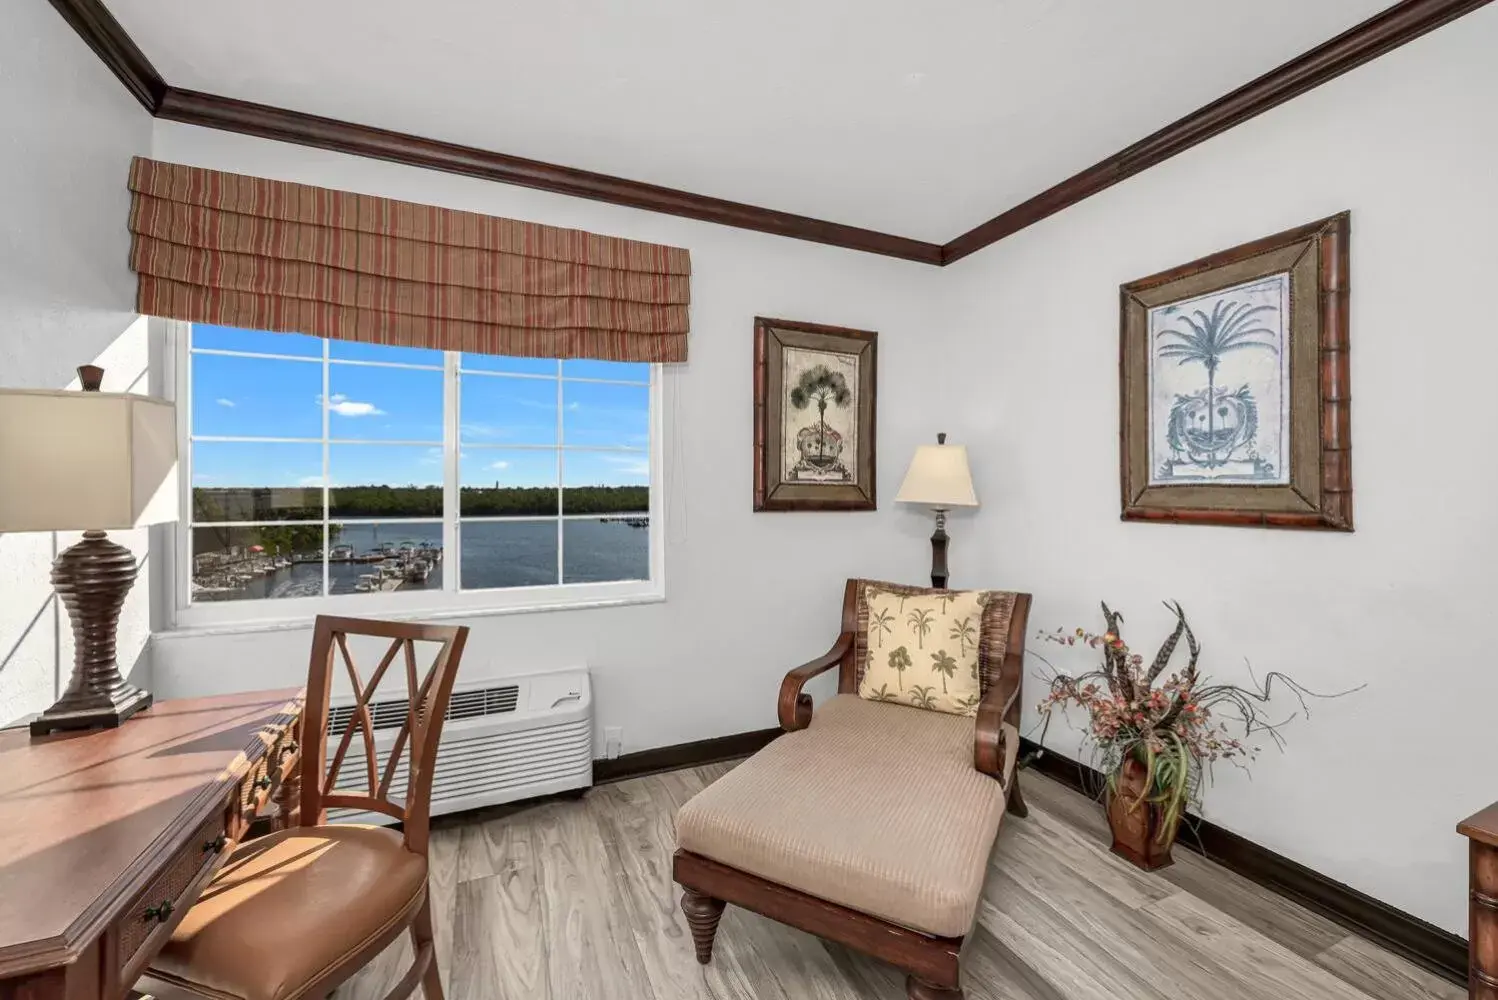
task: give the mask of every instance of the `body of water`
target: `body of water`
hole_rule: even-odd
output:
[[[556,521],[460,522],[462,589],[473,590],[557,584],[558,536]],[[562,583],[581,583],[649,579],[649,528],[621,520],[586,519],[564,520]],[[297,563],[223,593],[198,595],[194,600],[245,600],[321,596],[323,567],[321,562]],[[375,551],[384,543],[442,546],[442,526],[436,523],[344,524],[333,544],[352,546],[356,553]],[[327,568],[331,595],[354,594],[361,575],[378,574],[378,563],[331,562]],[[451,570],[450,558],[436,563],[425,583],[405,582],[399,590],[442,590],[445,574]]]

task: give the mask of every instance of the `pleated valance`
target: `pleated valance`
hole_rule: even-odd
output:
[[[131,165],[131,266],[139,275],[138,311],[172,319],[381,344],[519,356],[654,362],[685,362],[689,327],[690,263],[688,250],[371,196],[136,158]]]

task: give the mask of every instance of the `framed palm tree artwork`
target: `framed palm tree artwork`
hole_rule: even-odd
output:
[[[755,321],[754,412],[754,511],[876,510],[875,464],[877,332],[758,317]]]
[[[1349,531],[1353,530],[1348,350],[1350,214],[1342,214],[1250,243],[1121,286],[1121,475],[1123,519]]]

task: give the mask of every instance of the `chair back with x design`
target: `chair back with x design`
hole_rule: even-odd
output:
[[[402,822],[407,849],[423,855],[427,853],[433,773],[441,732],[469,628],[321,616],[315,622],[304,719],[300,779],[300,813],[302,826],[324,824],[328,808],[379,812]],[[404,716],[382,765],[377,747],[374,705],[382,680],[403,674],[405,683]],[[332,686],[341,662],[355,701],[329,758]],[[349,638],[358,636],[390,641],[367,680],[350,652]],[[350,754],[356,734],[361,738],[367,794],[339,784],[340,773]],[[397,771],[403,758],[408,760],[403,797],[396,797]],[[390,704],[379,700],[382,721],[389,716]],[[418,661],[430,655],[425,668]],[[401,669],[391,668],[400,659]]]

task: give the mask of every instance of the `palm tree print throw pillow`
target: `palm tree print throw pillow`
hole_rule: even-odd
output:
[[[868,657],[858,691],[864,699],[890,702],[958,715],[974,716],[981,697],[978,650],[984,591],[942,591],[905,595],[870,588],[866,591],[867,633],[864,643]]]

